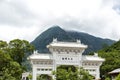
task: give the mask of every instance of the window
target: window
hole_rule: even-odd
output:
[[[48,63],[51,64],[51,62]]]
[[[44,71],[44,69],[41,69],[41,71]]]
[[[52,69],[49,69],[49,71],[52,71]]]
[[[25,77],[23,77],[22,80],[25,80]]]
[[[93,69],[86,69],[86,71],[95,72],[97,70]]]
[[[67,58],[64,59],[67,60]]]
[[[77,52],[74,53],[77,54]]]
[[[40,71],[39,67],[37,70]]]
[[[85,70],[88,71],[88,69]]]
[[[95,69],[92,70],[95,72]]]
[[[99,64],[96,63],[95,65],[97,66]]]
[[[37,64],[39,64],[38,60],[36,63]]]
[[[68,54],[69,54],[68,50],[67,53]]]
[[[47,64],[47,62],[43,63],[46,64]]]
[[[87,64],[90,66],[90,63]]]
[[[40,63],[43,64],[43,62]]]

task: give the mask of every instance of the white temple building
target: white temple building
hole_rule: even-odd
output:
[[[32,65],[32,72],[33,70],[32,74],[33,78],[32,80],[37,80],[37,75],[43,74],[47,74],[52,76],[52,71],[55,71],[57,67],[57,66],[64,65],[73,65],[78,67],[82,67],[86,70],[92,75],[96,78],[94,79],[96,80],[100,79],[100,70],[99,70],[101,65],[104,60],[103,58],[99,57],[98,57],[97,53],[94,55],[82,55],[82,54],[88,46],[83,44],[82,44],[80,40],[78,40],[75,42],[61,42],[56,40],[58,39],[53,39],[53,42],[48,45],[47,46],[48,50],[49,48],[50,53],[46,54],[47,53],[39,53],[36,51],[35,50],[34,54],[30,55],[28,58],[30,61]]]

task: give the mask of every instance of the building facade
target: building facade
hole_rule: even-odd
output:
[[[94,76],[96,80],[99,79],[100,79],[100,73],[99,69],[101,65],[104,60],[104,59],[101,58],[96,54],[92,56],[88,55],[82,55],[82,54],[88,46],[83,44],[82,44],[80,40],[78,40],[75,42],[61,42],[56,40],[58,39],[53,39],[53,42],[48,45],[47,48],[49,49],[50,53],[46,54],[47,53],[42,54],[44,53],[39,53],[36,51],[30,56],[28,58],[30,61],[32,65],[33,73],[32,71],[33,76],[33,80],[36,80],[37,75],[43,74],[47,74],[53,76],[54,79],[54,75],[52,75],[52,71],[55,71],[57,67],[57,66],[64,65],[73,65],[77,67],[82,67],[86,70],[92,75]]]

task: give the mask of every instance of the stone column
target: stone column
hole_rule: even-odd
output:
[[[53,71],[56,71],[56,63],[54,59],[53,64]],[[52,75],[53,80],[57,80],[56,79],[55,75]]]
[[[96,72],[96,78],[94,79],[99,80],[100,78],[100,74],[99,67],[97,67]]]
[[[35,66],[33,66],[33,71],[32,76],[32,80],[37,80],[37,75],[36,72],[37,74],[36,70],[37,71]]]
[[[79,68],[82,67],[82,54],[79,53],[79,61],[78,59],[79,63]]]

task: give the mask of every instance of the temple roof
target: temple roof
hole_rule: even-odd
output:
[[[87,48],[87,45],[82,44],[80,40],[77,40],[77,42],[63,42],[57,41],[55,38],[52,43],[51,43],[47,46],[48,48],[51,47],[65,47],[78,48]]]
[[[45,53],[41,54],[37,53],[38,54],[32,54],[32,55],[27,58],[29,59],[53,59],[51,54],[47,54]]]
[[[94,55],[90,56],[92,55],[84,55],[86,56],[82,56],[83,61],[104,61],[106,60],[102,58]]]
[[[117,69],[116,69],[108,73],[111,74],[120,73],[120,68],[119,68]]]
[[[36,53],[37,54],[33,54],[27,58],[30,59],[36,59],[34,60],[42,59],[46,59],[44,60],[48,59],[46,60],[51,59],[52,61],[53,57],[52,54],[44,54],[46,53],[42,54]],[[82,59],[84,61],[104,61],[104,59],[100,57],[96,56],[95,55],[91,56],[86,55],[85,57],[83,54]]]

